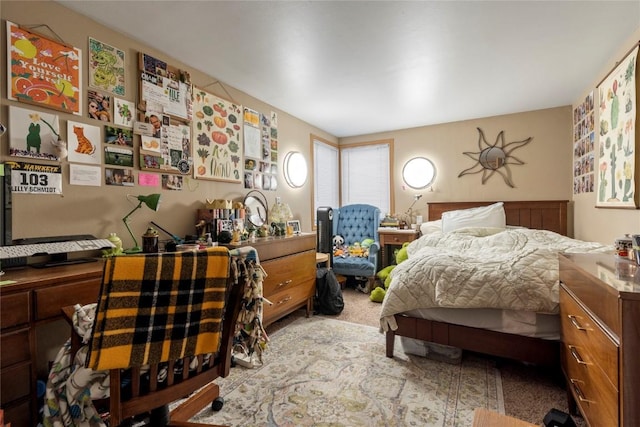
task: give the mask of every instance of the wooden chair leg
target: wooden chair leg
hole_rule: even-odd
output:
[[[219,396],[219,386],[214,383],[209,383],[209,384],[190,397],[178,407],[171,411],[171,421],[170,425],[174,425],[173,423],[181,421],[186,422],[204,408],[211,404],[214,399]]]

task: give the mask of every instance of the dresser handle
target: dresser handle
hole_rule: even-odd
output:
[[[291,296],[287,296],[287,297],[277,302],[277,305],[283,304],[291,300],[292,298]]]
[[[578,398],[581,402],[591,403],[595,403],[594,401],[586,399],[583,394],[577,383],[581,381],[579,381],[574,379],[570,379],[570,381],[574,390],[574,391]]]
[[[581,326],[577,319],[575,315],[568,315],[568,317],[575,328],[582,331],[587,331],[587,328]]]
[[[581,357],[576,347],[571,345],[568,345],[571,354],[578,364],[581,364],[587,366],[590,364],[586,362],[581,358]]]
[[[287,280],[278,284],[278,288],[279,287],[285,286],[289,284],[294,280],[290,279],[288,280]]]

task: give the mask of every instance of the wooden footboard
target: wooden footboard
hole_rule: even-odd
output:
[[[470,351],[547,366],[558,367],[560,362],[560,342],[535,338],[446,323],[411,317],[406,315],[394,315],[399,329],[386,332],[386,357],[393,357],[395,339],[395,335],[456,347]]]

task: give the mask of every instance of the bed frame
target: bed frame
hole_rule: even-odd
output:
[[[560,342],[517,335],[411,317],[404,314],[396,314],[395,318],[399,328],[394,331],[389,330],[386,334],[386,357],[393,357],[395,339],[396,335],[457,347],[462,349],[535,364],[558,367],[560,362]],[[568,201],[512,201],[504,203],[507,225],[549,230],[567,236],[567,213]],[[439,202],[437,203],[428,203],[428,220],[433,221],[441,218],[443,212],[489,205],[496,202]]]

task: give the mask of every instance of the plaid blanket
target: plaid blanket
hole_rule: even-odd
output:
[[[228,249],[223,247],[216,247],[201,251],[134,255],[114,257],[106,260],[101,290],[92,338],[89,344],[89,355],[87,367],[96,370],[123,368],[158,363],[181,358],[187,355],[195,355],[218,352],[219,347],[226,288],[230,270],[230,257]]]

